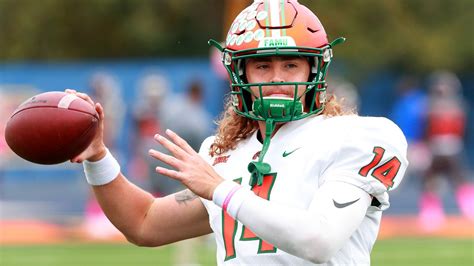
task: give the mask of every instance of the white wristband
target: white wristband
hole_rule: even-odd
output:
[[[246,189],[240,185],[230,180],[226,180],[217,186],[213,194],[213,202],[217,205],[223,208],[229,215],[235,219],[241,206],[244,201],[249,195],[253,194],[251,191]]]
[[[116,178],[120,172],[120,166],[116,159],[113,156],[107,148],[107,152],[105,157],[98,161],[94,162],[87,161],[87,160],[83,162],[84,171],[87,181],[90,185],[97,186],[108,184]]]

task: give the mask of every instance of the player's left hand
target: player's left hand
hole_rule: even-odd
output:
[[[174,132],[168,129],[166,133],[169,139],[161,135],[155,135],[155,140],[168,150],[169,150],[172,155],[168,155],[153,149],[149,149],[149,154],[153,157],[173,167],[175,170],[160,167],[156,167],[156,171],[161,174],[177,180],[179,181],[197,195],[208,200],[212,200],[213,193],[216,187],[224,180],[220,175],[216,173],[214,169],[195,151],[191,147],[188,143]]]

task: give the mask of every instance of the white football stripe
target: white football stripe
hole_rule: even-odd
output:
[[[280,0],[270,0],[270,4],[271,24],[272,27],[277,27],[281,26],[280,17]],[[272,37],[280,37],[281,35],[281,30],[279,29],[273,29],[275,30],[271,30],[272,34]]]
[[[74,100],[78,99],[78,97],[76,95],[72,94],[68,94],[61,98],[61,99],[58,104],[58,108],[61,108],[68,109],[70,105]]]

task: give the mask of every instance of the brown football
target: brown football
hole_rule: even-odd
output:
[[[94,107],[84,100],[72,94],[57,91],[53,91],[36,95],[27,100],[18,107],[13,113],[6,124],[5,133],[5,138],[8,145],[17,155],[31,162],[41,164],[56,164],[64,162],[73,158],[85,150],[89,145],[96,134],[99,124],[98,115]]]

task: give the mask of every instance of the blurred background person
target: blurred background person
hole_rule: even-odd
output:
[[[203,92],[202,83],[197,79],[192,79],[189,83],[184,95],[172,93],[169,80],[164,74],[158,73],[146,74],[140,81],[137,88],[138,94],[138,98],[134,110],[133,122],[135,129],[133,146],[135,157],[133,161],[133,171],[144,180],[149,191],[156,196],[165,196],[178,191],[183,188],[179,182],[156,173],[155,168],[158,163],[149,156],[148,150],[152,147],[168,154],[168,151],[156,143],[153,138],[156,133],[163,134],[166,129],[170,129],[181,135],[195,150],[199,150],[201,142],[212,133],[212,117],[205,109],[203,105]]]
[[[105,125],[107,132],[104,137],[104,141],[109,145],[109,148],[115,152],[120,156],[120,152],[118,148],[118,141],[123,127],[126,110],[126,106],[122,97],[121,90],[118,80],[112,75],[106,72],[100,71],[93,74],[89,81],[90,94],[99,100],[104,109],[108,111],[107,116],[109,123]],[[101,209],[96,199],[91,192],[86,202],[84,228],[87,234],[94,238],[105,239],[118,236],[119,232],[110,222]]]
[[[153,72],[145,75],[138,81],[137,90],[137,100],[133,112],[133,121],[134,131],[133,135],[132,148],[134,155],[132,159],[132,171],[139,181],[143,183],[147,190],[156,196],[164,196],[175,192],[181,188],[181,184],[174,180],[158,175],[155,171],[156,163],[152,160],[148,154],[150,147],[160,148],[153,139],[154,135],[158,133],[161,134],[165,131],[162,121],[169,113],[168,108],[174,108],[169,104],[170,98],[174,98],[174,104],[180,105],[179,98],[171,96],[170,85],[168,78],[162,73]]]
[[[160,104],[162,104],[164,96],[169,89],[167,79],[160,74],[147,74],[139,79],[135,88],[136,94],[136,99],[133,104],[132,117],[132,134],[131,149],[133,156],[131,157],[130,170],[135,178],[142,182],[149,179],[150,174],[146,161],[146,149],[151,145],[154,134],[161,131],[159,114],[160,110]]]
[[[97,72],[92,75],[89,84],[91,96],[99,99],[103,106],[104,110],[108,111],[108,117],[109,125],[105,125],[109,131],[104,137],[106,144],[110,146],[112,149],[117,150],[118,141],[123,128],[125,115],[127,114],[126,105],[122,96],[122,90],[117,79],[113,75],[106,72]]]
[[[467,119],[466,116],[467,107],[461,93],[461,83],[458,78],[454,73],[446,71],[438,71],[431,74],[428,79],[429,97],[427,109],[426,139],[431,155],[431,161],[423,177],[423,191],[421,195],[419,204],[420,208],[420,221],[425,229],[429,230],[433,230],[439,227],[444,221],[444,213],[442,199],[440,195],[442,191],[441,182],[440,178],[446,178],[453,186],[457,203],[461,214],[474,221],[474,186],[467,181],[466,176],[466,169],[464,163],[465,160],[463,151],[465,131]]]
[[[189,144],[194,150],[198,151],[202,142],[206,137],[211,135],[213,128],[212,116],[210,114],[205,108],[203,100],[204,96],[204,90],[202,82],[198,79],[194,78],[188,84],[185,93],[183,101],[168,110],[168,112],[166,116],[162,118],[164,130],[168,128],[180,134]]]
[[[399,126],[406,136],[408,144],[408,157],[410,164],[407,170],[406,177],[411,178],[411,177],[420,178],[430,163],[430,152],[426,145],[425,136],[427,109],[428,98],[425,91],[421,86],[418,76],[404,74],[398,81],[395,87],[395,92],[397,96],[390,114],[390,118]]]

